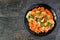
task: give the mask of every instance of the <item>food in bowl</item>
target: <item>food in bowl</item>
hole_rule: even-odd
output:
[[[52,28],[53,28],[55,23],[53,19],[53,15],[50,10],[47,9],[43,7],[39,7],[35,8],[30,11],[29,10],[26,16],[28,22],[29,28],[30,30],[34,32],[39,34],[40,33],[46,33],[50,30],[52,30]]]

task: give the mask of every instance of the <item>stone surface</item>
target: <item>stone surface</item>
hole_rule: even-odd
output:
[[[12,2],[7,0],[5,2],[5,3],[0,2],[0,40],[60,40],[60,26],[59,28],[60,24],[60,0],[53,0],[55,1],[51,0],[21,0],[21,5],[20,2],[18,2],[6,3],[7,1],[10,2]],[[49,5],[55,10],[57,17],[57,23],[56,27],[53,32],[46,36],[39,37],[31,34],[26,28],[25,24],[24,23],[24,17],[26,13],[26,12],[31,5],[36,4],[37,3],[45,3]],[[1,0],[0,1],[4,1],[3,2],[5,1]]]

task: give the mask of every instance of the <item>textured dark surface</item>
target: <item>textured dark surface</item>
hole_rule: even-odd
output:
[[[21,1],[21,5],[20,6],[20,2],[13,2],[11,3],[7,2],[9,3],[4,2],[2,2],[4,3],[0,2],[0,40],[60,40],[60,0],[53,0],[55,1],[51,0],[23,0]],[[37,3],[45,3],[49,5],[56,11],[57,17],[57,23],[56,27],[53,32],[46,36],[41,37],[35,36],[29,33],[29,32],[26,28],[24,22],[24,17],[26,13],[26,12],[31,5],[36,4]],[[3,0],[0,0],[1,1]]]

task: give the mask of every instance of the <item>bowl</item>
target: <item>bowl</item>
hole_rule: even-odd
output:
[[[44,36],[49,34],[55,29],[56,25],[57,17],[56,18],[56,13],[54,9],[48,5],[47,4],[39,3],[40,4],[35,4],[29,7],[25,15],[24,20],[25,26],[28,31],[32,34],[38,36]],[[43,7],[47,9],[52,13],[54,22],[55,22],[54,27],[53,26],[52,30],[50,30],[46,33],[40,33],[38,34],[34,32],[29,29],[28,20],[27,22],[26,14],[30,11],[35,8],[39,8],[37,7]]]

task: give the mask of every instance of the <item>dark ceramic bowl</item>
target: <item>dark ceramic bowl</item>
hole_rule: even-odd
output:
[[[24,21],[27,29],[31,34],[39,36],[44,36],[51,33],[54,29],[56,26],[56,18],[57,20],[56,15],[54,9],[49,6],[50,5],[44,4],[40,3],[42,4],[35,4],[30,7],[27,11],[25,15]],[[28,22],[26,18],[26,14],[30,11],[35,8],[37,8],[38,7],[44,7],[44,8],[49,10],[53,15],[55,23],[54,28],[53,26],[52,30],[50,30],[46,33],[40,33],[38,34],[30,30],[29,27]]]

